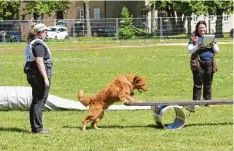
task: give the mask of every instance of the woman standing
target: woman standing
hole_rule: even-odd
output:
[[[48,134],[49,130],[43,128],[42,119],[42,108],[46,102],[48,96],[51,83],[52,70],[51,53],[44,41],[46,37],[46,31],[51,29],[45,27],[47,26],[41,23],[37,23],[39,24],[34,25],[29,32],[27,38],[27,46],[25,50],[25,59],[26,63],[24,69],[24,71],[27,75],[27,80],[30,85],[31,85],[32,89],[32,101],[29,114],[30,116],[31,132],[33,133],[37,133]]]
[[[191,55],[191,63],[190,61],[191,68],[193,75],[193,100],[200,100],[201,98],[202,88],[203,86],[203,99],[206,100],[211,100],[211,91],[212,87],[213,73],[217,71],[217,68],[215,60],[215,53],[219,53],[219,48],[215,40],[208,46],[203,46],[203,38],[207,31],[207,26],[205,22],[204,21],[200,21],[196,24],[195,35],[190,38],[188,46],[188,51]],[[193,106],[191,106],[190,111],[195,111]]]

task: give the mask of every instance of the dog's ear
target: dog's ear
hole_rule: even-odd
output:
[[[134,80],[133,78],[134,83],[138,83],[142,80],[140,76],[136,75],[135,74]]]

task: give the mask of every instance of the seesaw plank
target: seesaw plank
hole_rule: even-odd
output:
[[[169,106],[176,105],[180,106],[191,105],[218,105],[233,104],[233,100],[205,100],[201,101],[199,100],[193,101],[189,100],[185,100],[183,101],[173,101],[157,102],[143,102],[139,103],[133,102],[125,102],[124,104],[127,106]]]

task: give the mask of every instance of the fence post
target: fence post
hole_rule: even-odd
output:
[[[160,17],[160,41],[163,41],[163,26],[162,17]]]
[[[118,18],[116,18],[116,42],[119,42],[119,29]]]
[[[75,38],[76,37],[75,34],[76,34],[75,31],[76,33],[75,28],[76,28],[75,25],[75,20],[73,20],[72,23],[72,37]],[[78,34],[78,33],[77,32],[77,34]]]

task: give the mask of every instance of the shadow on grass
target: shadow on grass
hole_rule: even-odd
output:
[[[197,123],[191,124],[187,124],[183,127],[196,126],[215,126],[228,125],[233,125],[233,123],[231,122],[225,122],[223,123]]]
[[[117,125],[103,126],[98,126],[99,128],[104,129],[117,129],[115,128],[121,129],[136,128],[143,128],[147,127],[151,128],[155,128],[159,129],[161,127],[156,125],[151,124],[151,125],[142,126],[140,125],[124,126]],[[81,127],[77,126],[78,127],[70,126],[63,126],[63,128],[69,128],[74,129],[72,128],[76,129],[79,128],[77,129],[81,129]],[[89,130],[87,129],[94,129],[90,126],[86,126],[88,127],[85,129]]]
[[[0,131],[4,132],[3,131],[15,132],[26,133],[31,133],[28,131],[23,129],[17,128],[6,128],[0,127]]]
[[[136,128],[147,128],[145,127],[156,129],[163,129],[163,128],[155,124],[154,126],[154,124],[150,124],[150,125],[143,126],[141,125],[125,126],[116,125],[104,126],[98,126],[99,128],[104,129],[121,129]],[[233,125],[233,123],[231,122],[226,122],[222,123],[204,123],[188,124],[183,127],[198,126],[214,126],[229,125]],[[76,128],[81,129],[81,127],[79,126],[63,126],[63,128],[78,129]],[[90,126],[87,126],[86,130],[87,128],[87,130],[90,129],[94,129]]]

